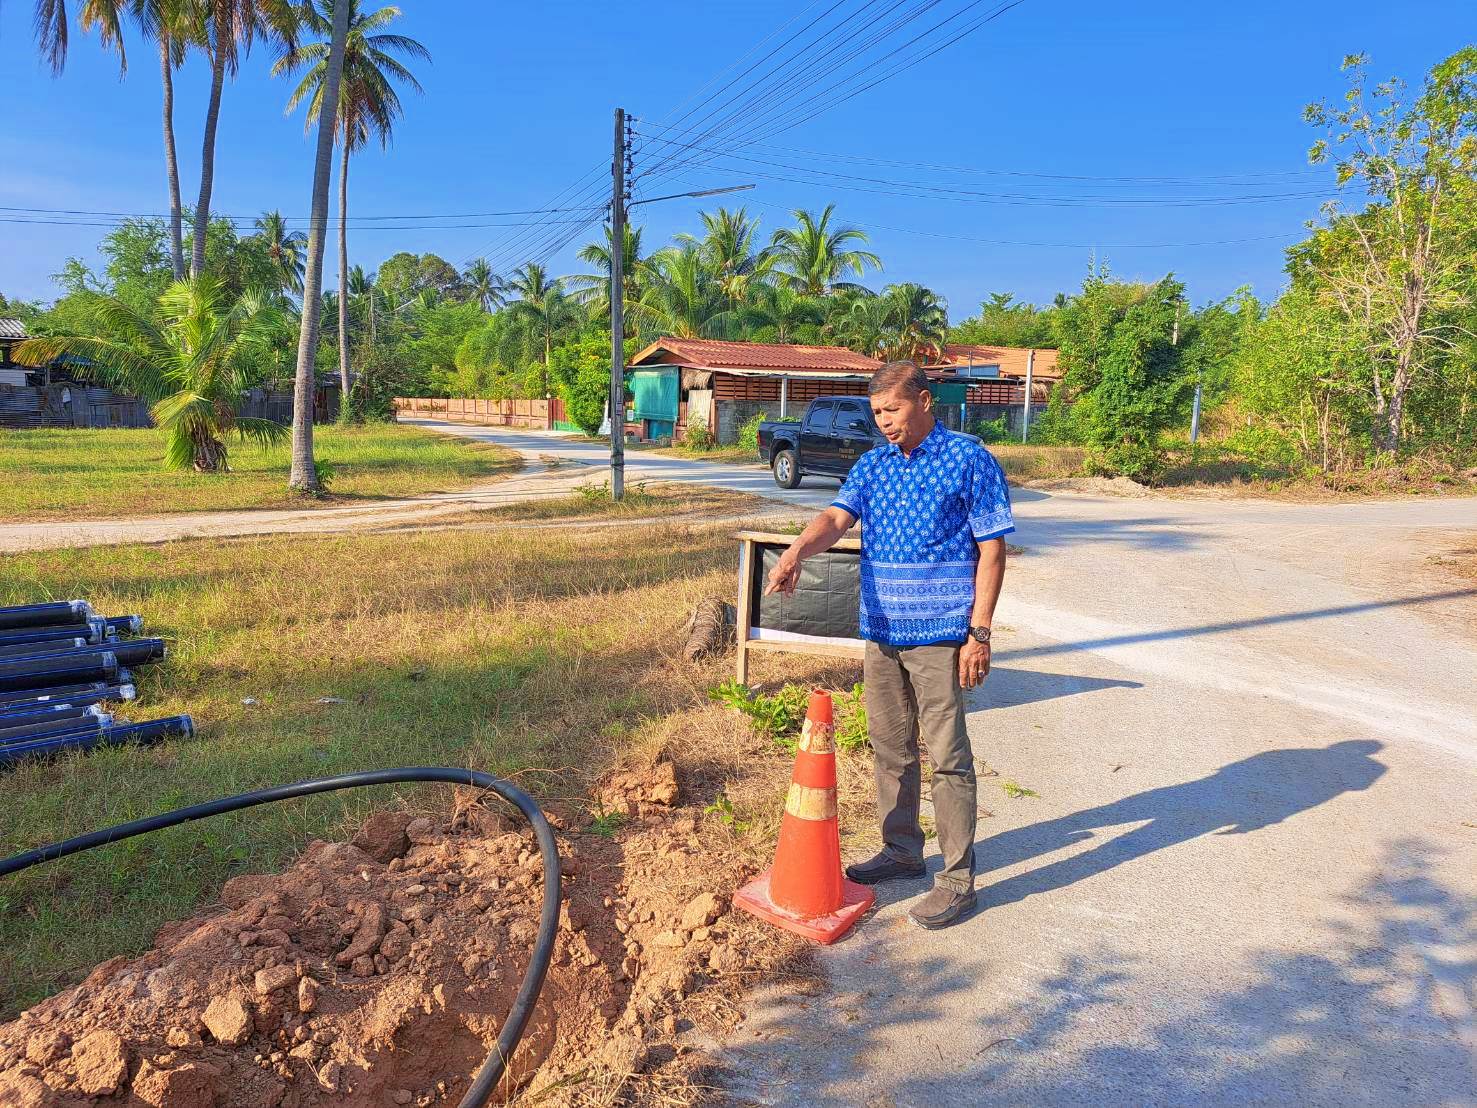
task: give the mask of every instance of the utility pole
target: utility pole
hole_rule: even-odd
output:
[[[617,107],[614,116],[614,150],[612,166],[613,182],[610,216],[611,239],[610,298],[612,353],[609,401],[610,434],[611,495],[615,502],[623,498],[624,457],[624,343],[623,320],[623,271],[626,210],[625,177],[628,144],[625,110]]]
[[[1199,427],[1202,393],[1202,383],[1199,371],[1197,369],[1197,378],[1192,403],[1192,412],[1189,440],[1192,447],[1197,443]],[[1172,346],[1177,347],[1178,343],[1181,306],[1177,304],[1172,337]]]
[[[1022,441],[1023,445],[1027,440],[1029,431],[1032,386],[1033,388],[1034,348],[1029,348],[1028,353],[1023,410],[1023,418]]]

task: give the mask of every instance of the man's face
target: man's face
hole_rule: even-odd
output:
[[[870,397],[871,408],[878,427],[889,442],[909,451],[920,442],[932,428],[931,395],[927,392],[915,395],[902,386]]]

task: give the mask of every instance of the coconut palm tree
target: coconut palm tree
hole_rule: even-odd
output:
[[[346,288],[348,276],[347,221],[348,174],[350,155],[376,137],[387,148],[394,122],[402,116],[403,108],[393,82],[401,82],[418,92],[424,91],[415,77],[393,54],[430,62],[428,49],[413,38],[381,31],[402,13],[393,4],[369,13],[358,0],[306,0],[301,10],[305,28],[321,40],[291,47],[273,67],[273,75],[290,74],[307,69],[286,107],[289,114],[303,101],[308,101],[306,127],[317,120],[324,102],[324,84],[332,23],[338,4],[348,6],[349,25],[336,116],[341,160],[339,182],[339,288]],[[347,297],[339,297],[339,353],[341,384],[345,398],[349,390],[349,354],[347,340]]]
[[[316,493],[320,485],[314,462],[312,442],[315,360],[320,318],[320,298],[322,290],[322,269],[335,121],[321,117],[316,146],[308,248],[304,276],[303,301],[294,389],[292,464],[288,487]],[[331,41],[324,78],[323,101],[337,105],[349,22],[348,4],[343,4],[334,9]]]
[[[349,271],[348,288],[349,297],[353,303],[363,305],[363,313],[367,318],[371,346],[377,342],[377,325],[378,303],[383,294],[376,285],[372,275],[367,275],[362,266],[356,264]]]
[[[576,323],[579,318],[579,307],[566,292],[561,279],[549,277],[543,265],[530,261],[515,271],[507,289],[519,298],[509,304],[507,310],[515,319],[524,323],[542,339],[544,347],[542,387],[546,396],[549,391],[548,366],[554,334]]]
[[[756,251],[754,247],[759,221],[748,217],[744,207],[732,212],[721,206],[716,213],[700,212],[705,231],[701,239],[687,234],[680,235],[678,239],[698,245],[705,263],[715,275],[719,286],[731,309],[737,309],[747,301],[750,285],[764,281],[777,259],[770,246]]]
[[[295,42],[298,26],[298,7],[292,0],[193,0],[200,5],[201,21],[200,25],[201,47],[210,61],[211,77],[202,147],[200,190],[194,210],[194,234],[190,275],[199,276],[205,264],[206,231],[208,226],[213,185],[216,139],[225,75],[236,73],[242,60],[257,40],[271,40],[289,49]]]
[[[574,290],[574,299],[589,308],[593,315],[606,316],[610,310],[610,286],[612,262],[611,231],[607,225],[604,234],[604,243],[588,243],[578,253],[579,258],[596,269],[596,273],[574,275],[566,278],[567,285]],[[644,286],[644,274],[649,260],[642,256],[643,228],[624,224],[624,252],[622,261],[623,305],[631,305],[639,300]]]
[[[946,302],[937,293],[917,283],[903,283],[888,286],[877,299],[881,308],[885,334],[882,345],[882,354],[889,360],[914,360],[933,355],[942,349],[948,329]]]
[[[649,284],[633,311],[640,323],[658,333],[681,337],[711,337],[721,333],[735,322],[735,313],[724,307],[717,280],[706,264],[699,247],[691,241],[656,252],[649,260]]]
[[[160,297],[153,317],[141,314],[114,296],[99,296],[94,306],[98,335],[53,336],[28,340],[16,348],[17,359],[28,364],[43,365],[63,355],[86,359],[100,379],[149,401],[154,422],[168,433],[164,464],[173,469],[189,465],[203,473],[229,470],[226,438],[231,434],[266,445],[283,439],[288,429],[276,422],[237,416],[240,399],[257,367],[275,344],[274,330],[281,321],[267,298],[253,291],[234,304],[227,302],[221,282],[212,275],[173,283]]]
[[[468,265],[463,274],[467,286],[467,290],[478,302],[484,312],[489,313],[504,304],[507,287],[503,280],[491,267],[485,258],[477,258]]]
[[[182,217],[178,169],[173,126],[173,71],[183,63],[185,47],[192,41],[192,10],[186,0],[85,0],[79,12],[83,29],[97,31],[104,47],[117,52],[121,73],[126,73],[127,61],[122,31],[123,15],[131,14],[145,38],[154,41],[159,48],[163,94],[163,121],[166,167],[170,201],[171,260],[176,281],[183,276]],[[35,30],[42,53],[56,75],[64,69],[69,37],[69,22],[65,0],[37,0],[34,18]]]
[[[785,285],[771,284],[757,284],[752,287],[748,306],[742,312],[745,328],[755,341],[786,343],[802,342],[820,337],[820,328],[825,316],[822,302],[816,298],[804,295]]]
[[[794,210],[797,227],[778,229],[773,236],[770,248],[781,281],[810,296],[822,296],[856,286],[841,279],[848,273],[861,277],[868,266],[881,269],[883,264],[874,252],[853,248],[850,244],[867,242],[867,233],[856,227],[830,225],[835,205],[830,203],[819,216],[804,210]]]
[[[288,229],[284,218],[278,210],[266,212],[254,222],[257,232],[263,241],[274,268],[278,275],[280,290],[300,295],[303,287],[304,257],[307,244],[307,235],[301,231]]]

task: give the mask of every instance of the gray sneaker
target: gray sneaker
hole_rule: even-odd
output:
[[[911,921],[924,929],[935,930],[950,926],[968,915],[977,906],[976,894],[973,890],[966,892],[958,892],[943,886],[937,886],[909,911]]]
[[[873,885],[892,880],[922,877],[927,871],[922,863],[909,863],[900,861],[883,852],[866,861],[846,867],[845,873],[848,878],[860,884]]]

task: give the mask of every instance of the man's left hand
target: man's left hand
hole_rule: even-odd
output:
[[[971,638],[966,641],[961,648],[959,656],[959,681],[962,688],[971,689],[980,684],[989,673],[991,652],[990,645]]]

